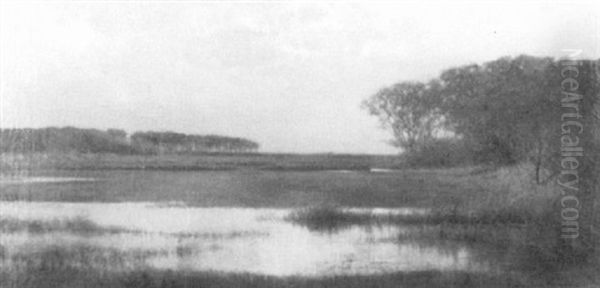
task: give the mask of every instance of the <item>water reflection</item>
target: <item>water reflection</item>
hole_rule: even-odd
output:
[[[447,247],[418,245],[409,241],[398,242],[398,234],[407,232],[406,228],[390,225],[381,225],[370,227],[353,226],[334,233],[319,233],[283,220],[293,211],[286,209],[216,208],[198,208],[186,207],[184,203],[67,203],[45,202],[0,202],[0,219],[16,219],[23,222],[32,221],[64,221],[83,218],[97,225],[97,229],[106,228],[107,233],[78,234],[63,230],[40,234],[15,230],[9,234],[4,231],[0,240],[7,258],[25,251],[47,247],[78,247],[82,245],[108,251],[121,251],[124,255],[132,251],[140,251],[145,264],[156,268],[194,270],[210,270],[228,272],[247,272],[281,276],[290,275],[314,276],[348,274],[369,274],[399,271],[413,271],[434,269],[445,270],[469,270],[484,269],[484,265],[472,262],[470,249],[460,246]],[[368,209],[370,213],[409,213],[409,209],[384,209],[374,210]]]

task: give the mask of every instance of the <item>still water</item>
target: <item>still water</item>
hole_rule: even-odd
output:
[[[13,221],[55,223],[77,219],[93,223],[97,233],[81,233],[64,229],[32,233],[26,230],[1,231],[0,241],[5,259],[20,252],[58,246],[71,247],[82,244],[93,247],[115,249],[125,254],[133,250],[155,251],[145,258],[143,264],[154,268],[193,271],[245,272],[279,276],[297,275],[306,276],[361,274],[373,274],[399,271],[438,270],[476,270],[485,269],[486,265],[473,259],[471,250],[467,246],[453,245],[447,248],[432,244],[426,245],[413,241],[400,241],[399,234],[406,233],[408,228],[395,225],[353,226],[338,231],[320,232],[311,230],[286,220],[286,216],[294,211],[290,209],[235,208],[210,208],[188,207],[182,202],[69,203],[61,202],[0,202],[0,219],[9,219]],[[387,214],[426,213],[419,209],[347,208],[354,211]]]

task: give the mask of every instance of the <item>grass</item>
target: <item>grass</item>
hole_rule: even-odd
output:
[[[354,170],[366,171],[372,167],[385,168],[392,168],[401,165],[400,159],[396,157],[371,155],[332,154],[328,153],[320,154],[286,154],[264,153],[208,153],[192,155],[179,155],[175,154],[161,155],[126,155],[104,154],[83,154],[79,153],[61,154],[52,153],[16,154],[5,153],[0,155],[0,170],[5,171],[54,170],[77,170],[81,169],[96,170],[146,170],[179,171],[202,171],[243,170],[247,169],[277,171]]]
[[[377,275],[368,275],[309,277],[292,276],[279,277],[242,273],[232,273],[156,270],[143,265],[143,259],[165,252],[140,250],[124,252],[113,249],[93,247],[85,245],[75,245],[70,247],[52,246],[42,250],[31,250],[12,256],[10,261],[17,262],[12,269],[0,269],[0,287],[38,288],[49,287],[141,287],[145,288],[202,287],[347,287],[426,287],[430,288],[443,287],[530,287],[531,282],[516,275],[500,275],[485,273],[446,272],[438,271],[403,272]],[[185,250],[177,253],[187,253]]]
[[[482,189],[477,185],[459,180],[468,176],[468,170],[458,169],[452,172],[431,170],[402,170],[390,173],[373,173],[362,171],[343,173],[324,171],[274,171],[252,170],[218,171],[78,170],[65,170],[31,171],[30,176],[73,177],[93,178],[97,181],[53,184],[43,183],[20,185],[0,184],[0,201],[52,201],[75,202],[104,202],[147,201],[160,202],[181,201],[190,206],[209,207],[277,207],[294,208],[324,205],[354,207],[431,207],[457,203],[469,195],[475,197]]]
[[[336,276],[317,278],[287,277],[276,277],[248,274],[226,274],[206,272],[202,273],[192,273],[164,271],[140,271],[124,273],[102,274],[93,271],[65,270],[65,271],[49,273],[45,271],[13,278],[5,277],[0,282],[3,287],[35,287],[39,288],[48,287],[90,287],[105,287],[118,288],[123,287],[150,288],[207,287],[275,287],[316,288],[320,287],[335,288],[339,287],[350,288],[361,288],[376,287],[380,288],[393,287],[397,288],[408,287],[448,288],[457,287],[465,288],[474,287],[496,288],[515,287],[530,287],[531,282],[528,283],[517,277],[495,276],[483,274],[474,274],[455,272],[428,271],[405,273],[399,273],[369,276]],[[534,286],[538,287],[551,287],[549,286]]]
[[[447,211],[438,211],[431,214],[395,215],[377,215],[370,213],[360,213],[333,207],[312,207],[298,210],[286,219],[313,230],[331,232],[357,225],[365,226],[374,225],[401,225],[408,230],[399,234],[396,241],[403,243],[407,242],[428,247],[444,247],[450,245],[466,245],[471,247],[472,257],[484,262],[488,259],[499,259],[498,267],[503,270],[502,274],[518,273],[532,283],[540,278],[545,280],[543,287],[552,287],[558,282],[564,283],[556,287],[577,287],[579,278],[592,279],[590,283],[600,284],[600,278],[594,276],[600,264],[596,262],[588,262],[575,265],[567,264],[560,256],[556,241],[560,229],[548,214],[535,214],[531,213],[519,214],[519,210],[501,209],[464,215],[453,210]],[[556,274],[575,279],[570,282],[561,277],[555,278]]]
[[[518,271],[507,270],[500,273],[489,273],[450,271],[431,271],[403,272],[368,275],[305,277],[295,276],[279,277],[242,273],[196,272],[181,270],[157,270],[144,265],[145,259],[168,252],[148,250],[133,250],[123,251],[110,248],[101,248],[81,244],[67,247],[59,246],[52,246],[41,249],[30,249],[20,253],[8,256],[11,260],[2,260],[18,263],[8,269],[0,267],[0,287],[148,287],[331,287],[426,287],[430,288],[443,287],[537,287],[541,288],[576,287],[595,287],[597,270],[589,268],[574,270],[559,270],[554,273],[535,274],[531,271],[528,275]],[[177,253],[188,253],[183,246]]]
[[[269,235],[265,232],[251,231],[234,231],[232,232],[223,233],[205,232],[200,232],[188,233],[184,232],[176,233],[170,233],[170,235],[175,236],[179,238],[193,238],[205,240],[207,239],[214,240],[222,240],[238,238],[259,237],[264,237]]]
[[[335,207],[322,206],[320,207],[304,208],[293,212],[284,219],[307,227],[312,230],[321,231],[335,231],[356,225],[374,225],[380,223],[384,220],[382,216],[376,216],[370,213],[362,213],[346,211]]]
[[[14,233],[25,232],[31,234],[43,234],[59,232],[67,233],[82,236],[93,236],[105,234],[110,234],[133,233],[137,234],[141,233],[148,234],[153,232],[145,232],[138,230],[133,230],[117,227],[109,227],[101,226],[83,217],[75,217],[75,218],[60,220],[56,219],[52,220],[25,220],[10,218],[0,218],[0,233],[4,233],[9,234]],[[261,237],[268,236],[268,234],[250,230],[248,231],[235,231],[226,233],[204,232],[186,232],[172,233],[158,232],[158,233],[177,237],[178,238],[194,238],[200,240],[204,240],[208,239],[215,240],[254,237]],[[2,250],[0,247],[0,256]]]
[[[355,226],[399,225],[403,228],[395,241],[402,243],[406,242],[419,245],[440,247],[446,245],[466,245],[472,247],[474,252],[489,252],[494,251],[496,255],[491,259],[502,259],[504,254],[514,252],[518,249],[520,254],[528,248],[537,249],[542,242],[533,243],[536,245],[528,246],[529,233],[532,226],[528,217],[534,217],[529,215],[519,215],[512,211],[500,212],[488,212],[481,214],[463,215],[453,210],[447,211],[437,211],[427,214],[390,214],[386,215],[351,211],[337,207],[313,207],[298,210],[288,216],[287,220],[315,231],[334,232]],[[506,264],[515,265],[519,262],[533,262],[543,260],[538,258],[518,259],[514,257],[506,260]],[[482,254],[482,260],[489,258]],[[495,263],[502,267],[504,263]]]
[[[455,210],[437,210],[430,213],[422,214],[418,213],[412,214],[375,214],[368,212],[363,212],[351,211],[340,207],[324,206],[318,206],[299,209],[291,213],[286,219],[287,220],[297,224],[302,225],[314,230],[336,230],[355,225],[361,225],[366,226],[386,224],[409,225],[423,225],[427,226],[440,225],[459,225],[477,227],[485,225],[509,225],[522,227],[533,220],[534,215],[527,213],[522,213],[508,209],[496,211],[479,211],[479,213],[463,214]]]
[[[37,220],[25,220],[9,218],[0,218],[0,232],[5,233],[26,232],[34,234],[42,234],[56,232],[67,232],[80,235],[87,235],[111,233],[136,232],[116,227],[102,227],[87,219],[80,217],[75,217],[75,218],[63,220],[56,220],[56,219],[47,221]]]
[[[40,272],[54,272],[59,273],[66,270],[99,271],[110,272],[147,269],[146,260],[159,255],[165,255],[169,251],[141,249],[132,249],[124,250],[95,246],[84,244],[75,244],[67,247],[60,245],[53,245],[42,248],[36,247],[30,247],[30,249],[21,249],[17,253],[7,256],[11,264],[10,268],[0,269],[4,271],[8,270],[14,274],[34,274]]]
[[[124,157],[118,160],[109,155],[75,155],[72,159],[62,160],[50,159],[31,164],[38,168],[61,168],[57,170],[28,170],[29,175],[97,178],[96,182],[52,184],[1,185],[0,200],[119,202],[124,201],[181,201],[190,206],[280,207],[299,208],[288,219],[312,229],[330,231],[356,225],[398,224],[409,225],[415,233],[398,236],[398,241],[451,241],[485,246],[481,251],[506,255],[507,270],[498,275],[431,271],[365,276],[328,277],[315,279],[296,277],[282,278],[243,274],[196,273],[143,270],[105,275],[97,271],[84,271],[70,267],[51,273],[37,271],[19,276],[9,275],[12,282],[3,281],[1,287],[52,287],[51,282],[66,287],[81,287],[87,280],[98,287],[265,287],[587,287],[596,287],[600,280],[595,275],[599,266],[591,263],[568,266],[560,264],[556,240],[560,231],[553,202],[560,192],[550,181],[543,185],[535,185],[530,174],[534,170],[526,165],[507,167],[474,167],[443,169],[404,169],[390,173],[371,173],[362,167],[395,167],[392,160],[321,155],[303,157],[291,155],[205,155],[184,158],[180,156]],[[335,207],[423,207],[433,210],[429,215],[378,215],[345,211]],[[84,222],[72,226],[83,231],[91,231],[95,229]],[[330,169],[354,170],[351,174],[323,171]],[[37,224],[25,223],[21,229],[37,229]],[[8,228],[15,223],[0,223]]]
[[[434,183],[439,188],[444,181],[449,185],[456,184],[463,193],[458,194],[450,193],[444,202],[431,201],[432,213],[424,215],[378,215],[366,214],[360,215],[333,207],[317,207],[299,210],[289,220],[316,230],[333,230],[356,225],[400,224],[411,227],[411,233],[399,235],[398,241],[408,241],[420,243],[447,241],[464,243],[481,247],[482,254],[493,253],[504,256],[506,269],[525,274],[528,278],[545,277],[552,278],[556,275],[571,275],[573,281],[564,287],[576,287],[578,278],[593,279],[592,284],[597,286],[600,281],[594,274],[599,268],[600,253],[593,255],[580,255],[582,260],[564,258],[563,250],[558,241],[561,227],[555,202],[559,195],[559,190],[551,181],[543,185],[534,184],[530,174],[532,170],[526,164],[495,169],[462,171],[455,169],[441,171],[425,170],[419,171],[424,175],[435,173],[435,177],[428,178],[429,184]],[[552,280],[564,283],[570,282],[561,278]],[[596,225],[600,224],[600,217],[595,217]]]

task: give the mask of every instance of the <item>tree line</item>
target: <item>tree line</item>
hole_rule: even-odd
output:
[[[578,108],[582,97],[592,98],[599,94],[598,73],[599,60],[577,60],[578,92],[573,92],[571,101],[564,95],[565,77],[564,66],[570,60],[522,55],[517,57],[505,57],[481,64],[471,64],[444,70],[435,78],[427,82],[403,81],[382,89],[363,102],[363,106],[373,115],[377,116],[382,124],[393,133],[392,144],[402,149],[407,160],[415,164],[438,166],[477,163],[509,164],[526,161],[533,163],[536,170],[536,181],[541,182],[540,170],[556,166],[561,146],[561,127],[565,121],[581,119],[583,114]]]
[[[372,114],[378,117],[383,125],[393,133],[393,144],[401,148],[407,161],[417,165],[455,165],[469,163],[486,163],[494,166],[528,162],[533,164],[535,183],[544,184],[553,179],[560,192],[556,199],[549,205],[553,207],[548,226],[542,228],[556,231],[556,245],[552,248],[560,263],[584,263],[594,258],[598,238],[595,232],[597,203],[596,198],[600,186],[600,60],[574,59],[573,55],[560,59],[522,55],[514,58],[506,57],[481,64],[466,65],[445,70],[437,77],[427,82],[401,82],[382,89],[363,102],[363,106]]]
[[[7,129],[0,129],[0,153],[7,153],[68,153],[72,152],[81,153],[105,153],[128,154],[187,154],[212,152],[239,153],[256,152],[259,148],[259,144],[248,139],[215,135],[194,135],[172,132],[136,132],[129,136],[124,130],[116,129],[101,130],[95,129],[84,129],[72,127],[57,128],[53,127],[35,129],[29,128]]]

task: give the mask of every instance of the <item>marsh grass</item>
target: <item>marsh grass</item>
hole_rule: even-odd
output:
[[[316,287],[331,288],[400,287],[455,288],[484,287],[488,288],[513,287],[530,287],[528,282],[517,275],[511,276],[503,276],[477,273],[429,271],[398,273],[376,275],[332,276],[311,278],[291,276],[287,277],[278,277],[241,273],[195,272],[175,271],[159,271],[151,269],[145,269],[125,272],[103,273],[79,269],[67,268],[63,270],[51,272],[42,270],[26,275],[20,275],[16,277],[3,277],[0,283],[4,287],[36,287],[40,288],[53,287],[58,284],[62,287],[111,287],[118,288],[122,287],[155,288],[214,287],[284,287],[311,288]]]
[[[26,232],[34,234],[40,234],[56,232],[66,232],[81,235],[92,235],[110,233],[110,234],[123,233],[141,233],[140,231],[130,230],[117,227],[106,227],[100,226],[86,218],[82,217],[77,217],[68,219],[38,220],[26,220],[10,218],[0,218],[0,232],[7,233]]]
[[[305,208],[294,211],[284,218],[286,220],[306,227],[311,230],[318,231],[335,231],[350,227],[354,225],[375,225],[381,223],[383,216],[377,216],[371,213],[364,213],[345,211],[341,208],[330,206],[317,206],[315,207]]]
[[[169,272],[149,270],[108,273],[101,269],[82,270],[78,265],[66,266],[51,273],[32,266],[30,271],[4,272],[0,287],[435,287],[598,287],[598,265],[565,266],[560,262],[555,239],[560,228],[553,202],[560,191],[549,181],[539,186],[530,179],[531,168],[526,165],[506,167],[472,167],[445,169],[406,169],[392,173],[371,173],[362,171],[350,173],[304,172],[259,171],[198,172],[138,171],[134,166],[144,161],[148,166],[168,170],[171,165],[197,165],[192,161],[206,161],[195,158],[164,161],[158,158],[113,159],[105,156],[95,159],[72,159],[60,167],[91,167],[95,171],[84,170],[55,172],[60,174],[109,179],[92,183],[3,187],[0,197],[14,195],[37,201],[182,201],[191,206],[256,207],[312,207],[297,210],[286,219],[314,230],[333,231],[357,225],[408,225],[414,233],[399,235],[396,240],[427,244],[442,241],[483,247],[478,257],[486,258],[488,253],[505,256],[504,271],[497,274],[431,271],[364,276],[339,276],[314,279],[298,277],[273,277],[244,274]],[[338,207],[423,207],[432,209],[428,215],[386,215],[345,211]],[[0,228],[24,231],[59,231],[67,226],[83,233],[96,233],[93,223],[62,224],[49,228],[32,223],[20,224],[0,222]],[[243,168],[268,167],[260,157],[249,160],[247,166],[235,164],[233,158],[205,160]],[[129,171],[105,171],[119,166]],[[182,246],[180,253],[187,255],[186,247]],[[5,259],[11,259],[4,248]]]
[[[22,272],[28,274],[35,273],[39,271],[54,272],[58,272],[74,269],[88,271],[124,271],[134,269],[147,268],[146,262],[149,258],[168,254],[168,251],[164,250],[132,249],[122,250],[113,248],[101,247],[81,243],[67,246],[63,245],[52,245],[41,248],[37,247],[30,247],[30,249],[20,249],[9,256],[10,265],[8,269],[16,273]]]
[[[557,219],[556,200],[560,192],[557,186],[551,180],[539,185],[533,182],[531,175],[533,169],[527,165],[516,166],[484,169],[480,168],[468,170],[449,169],[445,171],[423,170],[421,176],[431,174],[433,183],[446,183],[461,188],[463,193],[451,193],[442,201],[430,201],[431,213],[423,215],[387,215],[383,217],[376,215],[349,215],[341,209],[334,207],[307,208],[299,211],[290,220],[313,229],[320,229],[324,227],[328,230],[342,229],[354,225],[378,225],[382,223],[389,225],[398,224],[408,228],[409,232],[398,235],[397,241],[415,243],[419,245],[452,245],[460,243],[474,247],[475,256],[483,259],[501,259],[502,274],[515,273],[522,275],[530,283],[539,282],[537,287],[598,287],[600,280],[596,275],[599,268],[600,253],[596,251],[595,261],[583,263],[562,259],[558,242],[561,224]],[[600,222],[600,214],[596,219],[597,226]],[[600,233],[596,232],[597,240],[600,240]],[[433,192],[441,195],[443,190]],[[435,185],[434,190],[441,186]]]
[[[321,231],[331,230],[334,231],[350,227],[354,225],[362,226],[385,225],[444,225],[448,227],[451,225],[469,227],[477,227],[485,225],[507,225],[520,226],[524,225],[530,221],[534,215],[510,209],[506,209],[491,211],[479,211],[479,213],[471,213],[467,214],[461,213],[455,209],[440,210],[429,213],[397,214],[392,213],[384,214],[376,214],[369,212],[359,212],[333,206],[317,206],[299,209],[289,214],[285,219],[293,223],[304,226],[312,230]]]
[[[417,243],[423,243],[429,245],[445,241],[449,241],[474,245],[492,245],[498,247],[505,247],[522,237],[526,232],[523,226],[517,225],[480,225],[458,224],[441,224],[437,225],[426,224],[411,226],[405,231],[398,235],[398,241],[407,241]]]
[[[0,232],[8,234],[13,233],[25,232],[33,234],[42,234],[58,232],[86,236],[92,236],[106,234],[158,234],[164,236],[172,236],[180,239],[189,238],[193,238],[199,240],[219,240],[239,238],[262,237],[268,236],[268,233],[255,231],[251,230],[247,231],[233,231],[225,233],[201,232],[180,232],[176,233],[156,232],[150,232],[139,230],[128,229],[119,227],[110,227],[101,226],[88,219],[81,217],[68,218],[70,219],[36,220],[26,220],[11,218],[0,218]]]
[[[246,238],[265,237],[269,235],[268,232],[254,231],[251,230],[247,231],[233,231],[224,233],[204,232],[191,232],[169,233],[159,233],[168,236],[174,236],[181,239],[186,238],[194,238],[200,240],[223,240],[239,238]]]
[[[49,287],[154,287],[158,288],[177,287],[345,287],[426,287],[431,288],[444,287],[525,287],[528,282],[518,277],[499,276],[487,273],[429,271],[367,275],[308,277],[293,276],[285,277],[277,277],[244,273],[197,272],[182,270],[173,271],[153,269],[143,264],[147,259],[169,252],[150,250],[122,250],[78,244],[69,246],[52,246],[41,249],[27,249],[9,257],[14,264],[8,269],[0,268],[0,287],[38,288]],[[182,257],[194,252],[183,246],[178,252]]]
[[[304,171],[327,170],[355,170],[368,171],[370,167],[392,168],[399,165],[401,158],[386,156],[339,154],[288,154],[266,153],[202,153],[191,155],[179,155],[175,154],[163,155],[123,155],[95,153],[33,153],[29,154],[1,153],[0,158],[0,169],[8,174],[22,174],[21,171],[47,169],[76,170],[86,169],[91,170],[148,170],[181,171],[204,171],[208,170],[223,171],[242,169],[252,169],[278,171]]]

